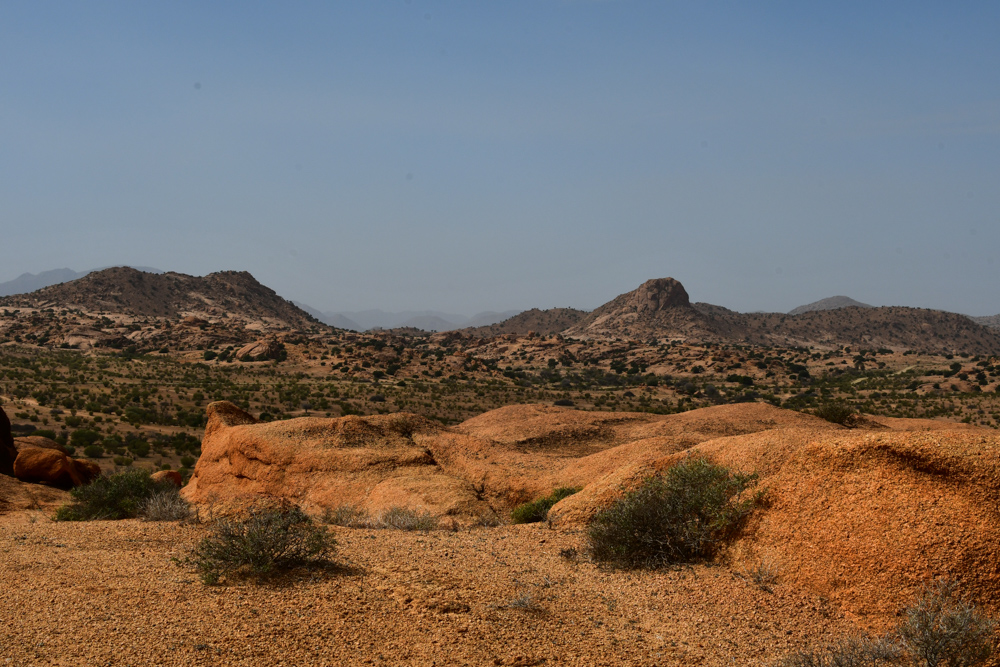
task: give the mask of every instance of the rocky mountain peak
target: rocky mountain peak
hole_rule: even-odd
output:
[[[637,314],[651,314],[670,308],[690,306],[689,296],[681,283],[673,278],[668,277],[648,280],[632,292],[626,295],[626,306],[634,309]]]

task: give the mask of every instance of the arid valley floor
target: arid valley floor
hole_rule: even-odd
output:
[[[688,301],[677,281],[654,280],[591,313],[533,310],[491,327],[434,334],[410,330],[349,332],[319,324],[243,274],[213,274],[214,280],[113,271],[86,284],[77,281],[0,301],[0,403],[13,424],[13,456],[44,450],[84,470],[170,469],[185,482],[180,494],[200,512],[200,521],[54,521],[55,510],[72,499],[68,490],[0,474],[0,575],[7,583],[0,604],[0,665],[451,665],[773,665],[792,652],[851,636],[887,632],[930,581],[948,578],[989,615],[1000,615],[1000,333],[959,315],[914,309],[847,309],[792,315],[744,315]],[[692,456],[758,476],[763,500],[740,531],[712,560],[657,569],[618,569],[594,561],[588,550],[588,527],[599,512],[629,490]],[[297,569],[266,583],[236,580],[206,586],[186,558],[224,512],[256,498],[284,499],[321,521],[337,508],[356,507],[373,515],[400,507],[429,513],[437,527],[419,531],[323,524],[338,542],[330,566]],[[565,486],[580,490],[556,503],[543,522],[511,526],[510,510]]]

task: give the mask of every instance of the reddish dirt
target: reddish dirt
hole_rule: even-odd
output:
[[[212,405],[209,426],[194,480],[182,493],[195,502],[263,495],[293,498],[314,512],[348,502],[371,510],[398,505],[450,515],[455,532],[407,533],[336,528],[343,567],[337,571],[295,574],[279,585],[204,587],[188,569],[172,564],[206,531],[206,527],[125,522],[53,523],[46,518],[65,493],[1,478],[0,575],[10,583],[0,607],[19,641],[0,645],[0,654],[17,664],[483,664],[768,665],[790,650],[859,630],[886,630],[926,581],[948,576],[995,615],[1000,612],[1000,439],[991,431],[916,420],[867,420],[864,428],[848,429],[760,403],[722,406],[669,416],[595,413],[537,406],[504,407],[449,429],[409,414],[259,423],[230,404]],[[591,516],[629,487],[689,455],[702,455],[741,471],[758,473],[768,501],[717,564],[657,572],[610,572],[580,558],[561,558],[563,549],[585,553],[584,527]],[[491,508],[502,515],[514,504],[568,484],[584,488],[552,508],[550,525],[471,529],[478,513]],[[763,561],[779,579],[772,595],[757,589],[742,576]]]
[[[135,522],[54,523],[21,513],[0,517],[0,576],[9,584],[0,604],[7,640],[0,643],[0,664],[31,665],[581,665],[768,665],[785,652],[855,631],[855,625],[821,599],[780,583],[771,594],[761,591],[726,567],[700,566],[669,571],[632,573],[606,570],[559,556],[561,549],[581,547],[581,536],[534,525],[469,531],[420,533],[337,529],[341,569],[328,572],[299,571],[275,585],[204,586],[189,568],[172,563],[205,533],[205,527]]]

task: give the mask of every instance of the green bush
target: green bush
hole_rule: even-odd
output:
[[[850,405],[842,401],[832,401],[823,404],[816,409],[814,413],[817,416],[827,421],[849,427],[857,423],[858,415],[855,409]]]
[[[105,449],[99,445],[90,445],[84,448],[84,455],[88,458],[99,458],[103,456]]]
[[[762,498],[763,492],[748,496],[746,492],[757,484],[757,475],[734,473],[727,468],[699,457],[688,457],[672,467],[662,477],[652,477],[596,515],[588,529],[589,551],[595,560],[622,567],[653,567],[710,558],[722,543],[733,536]]]
[[[127,443],[127,449],[131,452],[138,458],[140,458],[148,456],[151,448],[150,444],[145,439],[136,439]]]
[[[95,431],[87,429],[81,429],[73,432],[70,437],[70,443],[77,447],[87,447],[95,444],[101,439],[101,435]]]
[[[194,548],[188,560],[196,566],[203,582],[207,584],[216,584],[223,578],[267,578],[299,566],[327,564],[335,549],[336,543],[325,527],[317,525],[297,506],[253,508],[246,517],[221,519],[212,524],[211,534],[202,539]]]
[[[552,491],[551,495],[518,506],[512,511],[511,516],[512,523],[517,524],[540,522],[545,520],[550,509],[561,500],[578,492],[580,488],[561,487]]]
[[[151,479],[149,471],[142,469],[131,469],[111,475],[99,477],[87,485],[74,488],[71,492],[72,502],[59,508],[56,514],[56,520],[89,520],[134,518],[140,515],[143,503],[156,493],[176,488],[170,481],[156,483]]]

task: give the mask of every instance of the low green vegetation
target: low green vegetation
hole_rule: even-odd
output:
[[[561,487],[552,491],[551,495],[518,506],[511,512],[511,521],[515,524],[535,523],[545,521],[551,508],[561,500],[578,492],[581,488]]]
[[[217,519],[210,527],[210,533],[195,546],[186,562],[195,565],[203,582],[210,585],[219,583],[224,579],[249,579],[261,580],[274,577],[295,568],[304,566],[317,567],[328,566],[336,548],[336,541],[324,526],[317,524],[297,506],[280,505],[253,508],[243,517]]]
[[[135,518],[141,516],[146,503],[157,494],[172,494],[176,497],[178,490],[171,481],[157,482],[152,479],[149,471],[141,468],[132,468],[112,475],[99,477],[87,485],[74,488],[71,492],[72,502],[59,508],[55,519],[63,521],[74,521]]]
[[[850,405],[842,401],[831,401],[822,404],[814,410],[814,414],[818,417],[830,422],[849,427],[856,423],[858,416],[857,411]]]
[[[653,567],[704,560],[714,555],[719,546],[735,535],[746,519],[762,500],[763,492],[751,493],[751,489],[757,484],[757,475],[737,473],[700,457],[687,457],[659,476],[647,478],[643,483],[597,514],[589,527],[587,536],[589,551],[594,560],[618,567]]]

